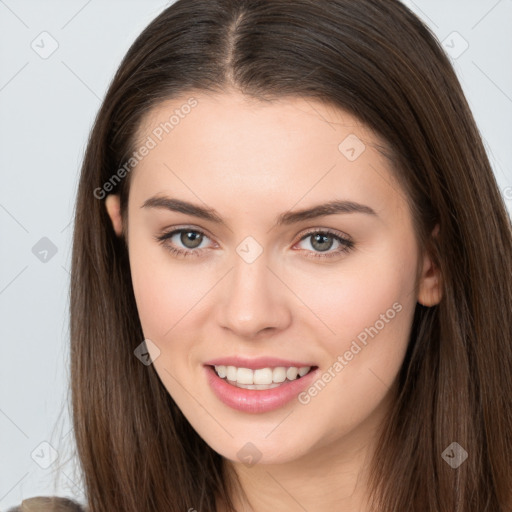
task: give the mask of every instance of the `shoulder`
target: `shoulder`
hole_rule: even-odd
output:
[[[23,500],[19,506],[10,509],[6,512],[88,512],[88,509],[76,502],[66,498],[54,496],[48,497],[39,496]]]

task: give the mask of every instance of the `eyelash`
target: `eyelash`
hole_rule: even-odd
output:
[[[305,257],[316,259],[319,258],[326,259],[349,253],[355,246],[354,242],[339,235],[338,232],[328,229],[316,229],[306,233],[297,243],[301,242],[306,239],[314,235],[319,233],[324,235],[328,235],[336,240],[341,244],[341,248],[335,251],[322,253],[318,252],[311,254]],[[179,257],[197,257],[201,255],[205,248],[193,250],[191,249],[186,250],[178,249],[167,243],[168,239],[172,238],[176,234],[187,232],[197,233],[209,239],[208,235],[199,229],[188,227],[173,230],[154,237],[155,240],[166,248],[172,254]],[[313,251],[305,250],[310,253]]]

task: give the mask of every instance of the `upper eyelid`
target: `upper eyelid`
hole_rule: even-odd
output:
[[[174,227],[170,229],[165,229],[161,231],[157,238],[165,237],[169,239],[170,238],[176,234],[182,232],[191,231],[200,233],[207,236],[211,241],[214,238],[209,234],[208,230],[201,228],[192,226],[188,225],[190,226],[185,226],[181,227],[181,226]]]

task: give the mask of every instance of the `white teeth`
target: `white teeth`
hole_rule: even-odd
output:
[[[290,368],[280,367],[270,368],[270,367],[254,370],[242,367],[238,368],[233,366],[217,365],[215,370],[220,378],[227,378],[227,380],[239,387],[250,389],[269,389],[278,385],[286,380],[292,381],[307,374],[311,369],[311,367],[288,367]]]
[[[226,377],[227,373],[226,374],[226,369],[227,367],[223,365],[218,365],[220,366],[215,366],[215,368],[219,377],[224,378]]]
[[[237,371],[237,376],[236,381],[240,384],[254,384],[254,374],[253,370],[245,368],[238,368]]]
[[[273,379],[273,370],[270,368],[265,368],[259,369],[253,371],[254,376],[253,377],[253,384],[268,384],[272,383]],[[239,379],[236,380],[240,383]]]
[[[272,381],[278,383],[284,382],[286,380],[287,376],[286,372],[286,368],[282,367],[277,367],[273,369]]]
[[[237,382],[234,382],[230,384],[232,384],[237,387],[247,389],[263,390],[275,388],[280,386],[280,384],[275,383],[269,384],[271,385],[261,384],[255,384],[249,385],[245,384],[241,384]]]
[[[293,380],[297,378],[298,374],[298,368],[296,367],[291,367],[287,369],[286,374],[286,375],[289,380]]]
[[[236,381],[237,377],[237,371],[236,367],[232,366],[227,366],[226,369],[226,375],[227,379],[232,381]]]
[[[301,377],[305,375],[309,372],[310,368],[311,367],[303,367],[299,368],[299,374]]]

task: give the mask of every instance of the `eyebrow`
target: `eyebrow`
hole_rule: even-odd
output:
[[[290,225],[323,216],[348,213],[361,213],[375,216],[379,216],[371,207],[351,201],[343,200],[334,200],[323,204],[300,210],[284,212],[276,218],[276,226]],[[225,226],[225,223],[221,216],[213,209],[204,207],[185,201],[174,198],[162,196],[155,196],[146,200],[140,208],[159,208],[190,215],[221,225]]]

